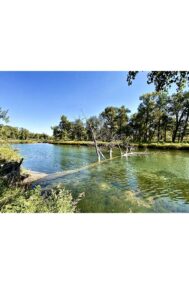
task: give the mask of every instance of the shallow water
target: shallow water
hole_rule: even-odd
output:
[[[143,156],[121,157],[71,175],[66,176],[52,181],[45,182],[42,186],[51,186],[52,184],[61,182],[65,184],[66,189],[70,190],[76,198],[80,192],[85,192],[85,196],[79,203],[79,208],[81,212],[189,212],[189,151],[171,151],[150,151],[148,155]],[[61,146],[46,144],[23,144],[13,146],[20,150],[21,154],[25,157],[24,163],[24,167],[36,171],[51,173],[59,171],[65,171],[78,168],[96,161],[95,149],[89,147]]]

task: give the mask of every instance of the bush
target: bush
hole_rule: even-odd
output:
[[[41,187],[39,186],[35,187],[33,190],[29,190],[25,191],[24,189],[18,188],[7,188],[1,181],[0,186],[1,189],[0,194],[0,212],[3,213],[72,213],[77,212],[77,204],[82,196],[81,194],[77,200],[73,200],[71,193],[66,190],[62,185],[54,186],[52,189],[48,190],[48,195],[42,194]]]
[[[1,145],[0,146],[0,161],[20,161],[21,159],[20,155],[19,155],[18,151],[14,150],[12,147],[7,144],[3,144]]]

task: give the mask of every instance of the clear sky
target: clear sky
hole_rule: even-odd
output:
[[[87,117],[94,115],[98,115],[107,106],[119,106],[123,105],[130,109],[132,113],[136,111],[139,103],[139,97],[143,94],[154,90],[153,85],[146,85],[146,73],[140,73],[137,77],[132,86],[129,87],[126,82],[127,72],[0,72],[0,107],[9,110],[10,121],[9,125],[26,128],[33,132],[43,132],[51,134],[51,127],[58,124],[62,114],[66,115],[68,119],[73,120],[79,117],[83,118],[82,110]]]

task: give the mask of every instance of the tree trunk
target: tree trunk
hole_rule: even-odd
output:
[[[189,112],[188,110],[187,117],[186,118],[184,127],[183,131],[181,135],[181,142],[183,142],[184,136],[185,136],[188,123],[189,117]]]
[[[110,150],[110,159],[112,159],[112,152],[113,152],[111,147]]]
[[[164,131],[164,142],[166,142],[166,138],[167,130],[165,126]]]
[[[158,121],[158,128],[157,139],[159,143],[160,140],[160,118]]]
[[[176,115],[176,126],[174,132],[173,130],[172,142],[175,143],[176,138],[179,127],[181,123],[182,117],[183,119],[184,112],[185,111],[183,111],[179,119],[178,120],[178,115]]]
[[[92,136],[95,146],[97,156],[98,160],[99,163],[101,161],[101,157],[105,159],[104,155],[103,155],[98,146],[95,135],[94,131],[91,125],[89,124],[90,129],[92,134]]]

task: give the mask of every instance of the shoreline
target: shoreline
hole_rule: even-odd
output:
[[[29,170],[25,169],[27,170],[24,170],[24,174],[28,175],[28,177],[27,177],[23,180],[23,184],[26,185],[30,185],[34,182],[36,182],[41,179],[46,177],[47,175],[48,177],[48,174],[40,172],[37,172]]]
[[[131,146],[139,148],[160,149],[165,150],[189,150],[189,143],[174,143],[168,142],[166,143],[130,143]],[[81,146],[94,146],[94,142],[90,141],[63,141],[59,140],[61,141],[55,141],[47,142],[47,143],[55,145],[64,145]],[[108,146],[109,143],[107,142],[98,141],[98,145],[101,146]]]
[[[61,141],[63,140],[55,141],[51,141],[53,140],[47,141],[25,140],[8,140],[6,141],[0,140],[0,145],[5,143],[6,144],[34,144],[45,143],[54,145],[81,146],[85,146],[92,147],[94,146],[94,142],[92,141]],[[182,143],[171,143],[173,142],[159,143],[155,142],[151,143],[137,143],[131,142],[130,145],[134,147],[141,148],[157,149],[168,150],[189,150],[189,144],[188,142]],[[108,146],[109,142],[97,141],[99,146]]]

